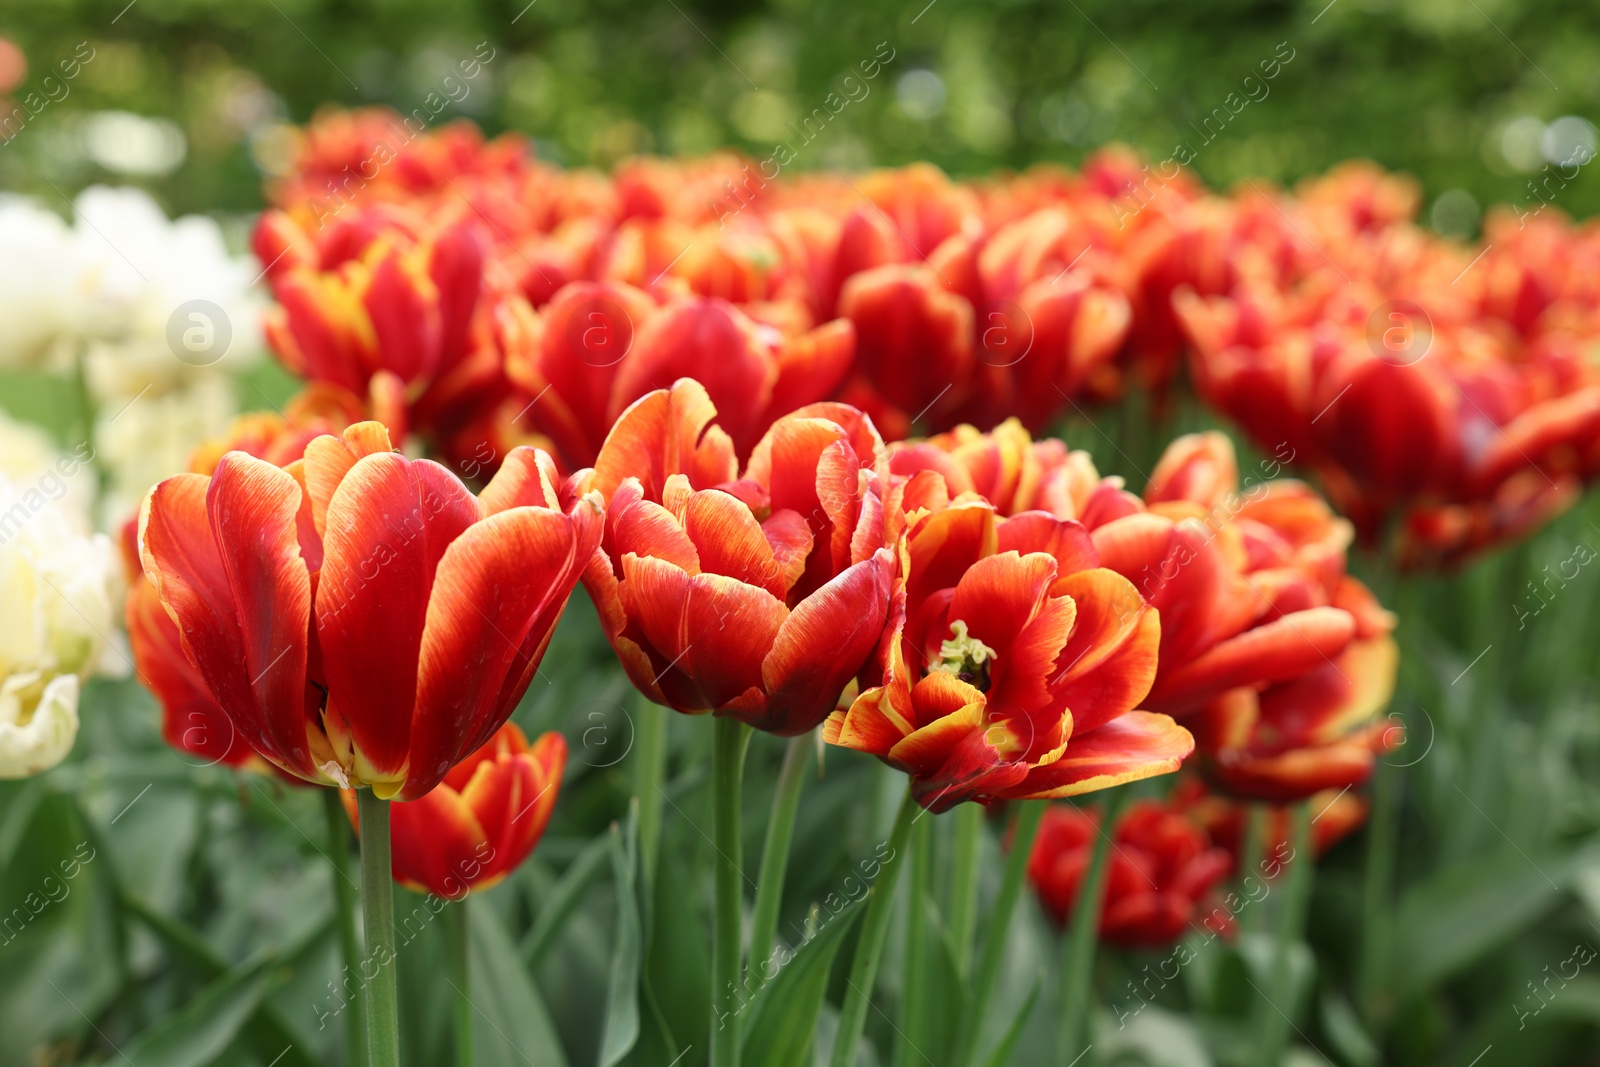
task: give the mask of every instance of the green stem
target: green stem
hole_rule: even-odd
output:
[[[1302,801],[1293,807],[1292,858],[1282,877],[1283,902],[1276,939],[1271,988],[1263,994],[1254,1030],[1261,1035],[1259,1067],[1279,1067],[1286,1046],[1291,1013],[1295,1006],[1292,997],[1283,1005],[1276,1004],[1268,995],[1282,997],[1286,995],[1292,982],[1292,948],[1301,939],[1311,884],[1312,855],[1310,846],[1312,817],[1309,801]]]
[[[1090,992],[1111,849],[1117,821],[1125,799],[1125,790],[1115,789],[1107,792],[1095,844],[1075,902],[1071,926],[1064,941],[1062,971],[1062,1020],[1059,1051],[1062,1066],[1078,1062],[1085,1051]]]
[[[365,939],[370,961],[377,964],[375,977],[366,983],[368,1055],[368,1067],[399,1067],[397,961],[395,957],[394,922],[389,802],[378,798],[369,787],[357,791],[361,846],[361,884]]]
[[[455,1024],[454,1029],[456,1050],[455,1067],[472,1067],[474,1060],[473,1037],[474,1011],[470,997],[470,933],[468,909],[470,892],[446,906],[449,965],[455,990]]]
[[[955,841],[951,863],[950,930],[958,975],[965,979],[970,971],[976,925],[980,871],[979,860],[985,812],[981,805],[969,803],[958,806],[954,813]]]
[[[989,913],[990,920],[972,988],[970,1007],[963,1015],[956,1038],[956,1052],[951,1061],[954,1067],[968,1067],[974,1061],[979,1032],[1003,962],[1012,915],[1021,893],[1029,860],[1042,818],[1048,806],[1046,802],[1021,802],[1015,815],[999,893]]]
[[[1368,1020],[1381,1030],[1386,1022],[1389,1011],[1385,993],[1388,969],[1387,946],[1391,932],[1390,897],[1397,846],[1399,771],[1380,761],[1374,770],[1371,811],[1368,826],[1368,849],[1363,891],[1364,926],[1360,978],[1362,1001]]]
[[[869,893],[861,931],[850,970],[831,1058],[831,1067],[854,1067],[856,1049],[865,1025],[866,1015],[888,931],[897,879],[910,830],[919,807],[908,789],[897,814],[888,843],[888,854]]]
[[[750,729],[734,718],[715,719],[713,759],[713,835],[717,856],[715,874],[710,1047],[710,1067],[738,1067],[740,1060],[739,988],[742,957],[741,932],[742,927],[741,810],[742,770]]]
[[[653,885],[658,858],[664,796],[663,787],[666,768],[669,710],[642,697],[639,703],[637,731],[634,748],[636,759],[633,768],[635,793],[639,800],[638,828],[640,857],[647,884]]]
[[[932,879],[932,822],[923,822],[912,828],[910,844],[911,867],[908,899],[905,954],[897,1054],[894,1062],[900,1067],[916,1067],[923,1057],[912,1036],[923,1032],[926,983],[929,970],[926,946],[930,931],[927,916],[928,889]]]
[[[1264,803],[1254,802],[1245,805],[1244,822],[1237,873],[1241,900],[1248,901],[1256,899],[1250,885],[1251,878],[1259,889],[1264,881],[1261,863],[1266,846],[1267,828],[1274,812],[1272,807]],[[1254,928],[1259,922],[1259,915],[1253,911],[1245,911],[1240,921],[1242,926]]]
[[[773,952],[784,883],[798,804],[814,736],[807,734],[788,739],[773,800],[766,838],[764,843],[752,922],[749,957],[753,981],[757,987],[766,980],[765,967]]]
[[[327,827],[327,851],[331,866],[342,960],[346,975],[359,972],[361,960],[361,946],[357,926],[356,889],[350,864],[348,818],[338,791],[331,789],[322,789]],[[350,1067],[357,1067],[363,1062],[366,1039],[364,1032],[364,1007],[361,998],[353,998],[346,1024],[346,1064]]]

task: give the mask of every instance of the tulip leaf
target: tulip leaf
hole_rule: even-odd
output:
[[[210,978],[218,978],[228,972],[227,964],[195,930],[148,904],[134,894],[125,892],[123,898],[125,908],[139,919],[173,951]],[[294,1043],[296,1036],[270,1002],[263,1000],[244,1029],[254,1047],[263,1050],[269,1047],[289,1049],[276,1067],[299,1067],[317,1062],[305,1051]],[[291,965],[330,932],[334,919],[331,910],[323,919],[315,924],[301,941],[288,946],[278,955],[281,962]]]
[[[1544,853],[1526,859],[1497,851],[1457,865],[1411,888],[1398,903],[1392,977],[1395,993],[1402,1000],[1425,991],[1515,937],[1555,907],[1565,893],[1561,887],[1587,852],[1557,858]]]
[[[986,1067],[1003,1067],[1010,1062],[1012,1051],[1032,1010],[1043,985],[1043,975],[1035,980],[1029,993],[1017,1010],[991,1055],[985,1062]]]
[[[522,957],[529,968],[536,966],[564,928],[566,921],[582,901],[591,882],[598,876],[611,853],[610,837],[600,837],[590,843],[570,864],[539,905],[538,915],[521,944]]]
[[[925,1061],[938,1067],[947,1062],[949,1052],[955,1045],[959,1023],[968,1010],[967,990],[956,963],[953,942],[932,900],[924,900],[927,914],[923,927],[928,943],[926,957],[931,965],[929,979],[925,984],[925,1005],[917,1032],[912,1036]]]
[[[638,799],[634,797],[624,828],[612,823],[609,837],[617,910],[613,956],[609,979],[598,1067],[612,1067],[623,1059],[638,1041],[640,1031],[639,988],[642,957],[642,940],[637,883],[638,859]]]
[[[748,1067],[808,1067],[827,988],[830,969],[843,941],[863,909],[854,902],[835,915],[814,908],[816,932],[799,946],[753,1000],[744,1023],[743,1063]]]
[[[531,1062],[542,1067],[567,1067],[568,1062],[545,1004],[514,947],[514,940],[488,906],[470,908],[472,966],[470,987],[471,999],[480,1023],[475,1033],[478,1067],[524,1067]]]
[[[272,979],[276,957],[269,955],[230,971],[208,985],[184,1006],[161,1020],[121,1048],[122,1058],[134,1063],[160,1064],[164,1067],[202,1067],[215,1062],[231,1045],[260,1006]]]

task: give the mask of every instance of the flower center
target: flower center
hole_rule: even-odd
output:
[[[995,651],[976,637],[969,634],[967,624],[962,620],[956,620],[949,624],[953,637],[942,642],[939,661],[930,665],[929,670],[953,674],[983,692],[987,692],[990,684],[990,663],[996,656]]]

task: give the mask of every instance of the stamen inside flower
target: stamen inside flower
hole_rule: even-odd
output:
[[[952,674],[986,693],[990,684],[990,670],[988,665],[996,656],[995,651],[976,637],[969,634],[967,624],[962,620],[956,620],[949,624],[953,637],[941,643],[939,662],[930,665],[929,670]]]

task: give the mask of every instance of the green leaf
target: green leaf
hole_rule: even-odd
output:
[[[522,957],[530,968],[537,964],[562,930],[566,920],[581,902],[591,882],[598,876],[610,854],[610,838],[599,837],[588,845],[572,862],[540,905],[537,918],[521,943]]]
[[[622,1060],[638,1041],[640,1031],[639,986],[642,958],[642,942],[636,874],[638,869],[638,798],[633,798],[624,829],[612,824],[609,837],[617,908],[617,920],[598,1067],[611,1067]]]
[[[206,977],[214,978],[224,975],[228,969],[226,961],[215,952],[199,933],[180,921],[172,918],[131,893],[124,893],[124,907],[139,919],[173,951],[201,970]],[[312,1067],[317,1061],[298,1045],[296,1035],[270,1003],[263,1001],[243,1030],[252,1046],[262,1051],[272,1048],[289,1049],[276,1063],[276,1067]],[[291,966],[330,931],[333,920],[331,912],[306,937],[284,949],[277,958],[285,965]]]
[[[165,1017],[122,1048],[123,1057],[134,1063],[158,1064],[162,1067],[203,1067],[214,1062],[233,1042],[260,1005],[270,983],[276,957],[268,955],[230,972],[208,985],[184,1007]]]
[[[1013,1049],[1043,986],[1042,974],[1034,983],[1029,993],[1018,1009],[989,1058],[985,1062],[986,1067],[1004,1067],[1009,1063]]]
[[[1515,938],[1552,909],[1565,894],[1561,887],[1584,854],[1561,856],[1540,855],[1527,860],[1499,851],[1456,865],[1413,887],[1400,901],[1397,913],[1392,979],[1397,997],[1403,1001],[1428,989]]]
[[[820,928],[810,939],[800,945],[775,976],[763,988],[752,1005],[750,1017],[745,1021],[744,1058],[745,1067],[806,1067],[826,993],[830,968],[846,936],[862,910],[857,901],[835,915],[819,921]]]
[[[1381,1062],[1381,1053],[1367,1032],[1354,1009],[1344,997],[1334,992],[1327,992],[1321,1000],[1322,1029],[1339,1058],[1353,1067],[1377,1067]]]
[[[470,908],[472,965],[471,996],[480,1023],[474,1036],[479,1067],[525,1067],[531,1063],[543,1067],[567,1067],[568,1062],[545,1005],[513,945],[513,939],[489,907]]]
[[[922,927],[927,937],[926,956],[931,971],[924,985],[925,1004],[916,1032],[910,1035],[925,1067],[929,1064],[939,1067],[947,1063],[956,1040],[956,1031],[968,1008],[967,990],[957,968],[953,943],[936,907],[931,900],[925,900],[927,915]]]

